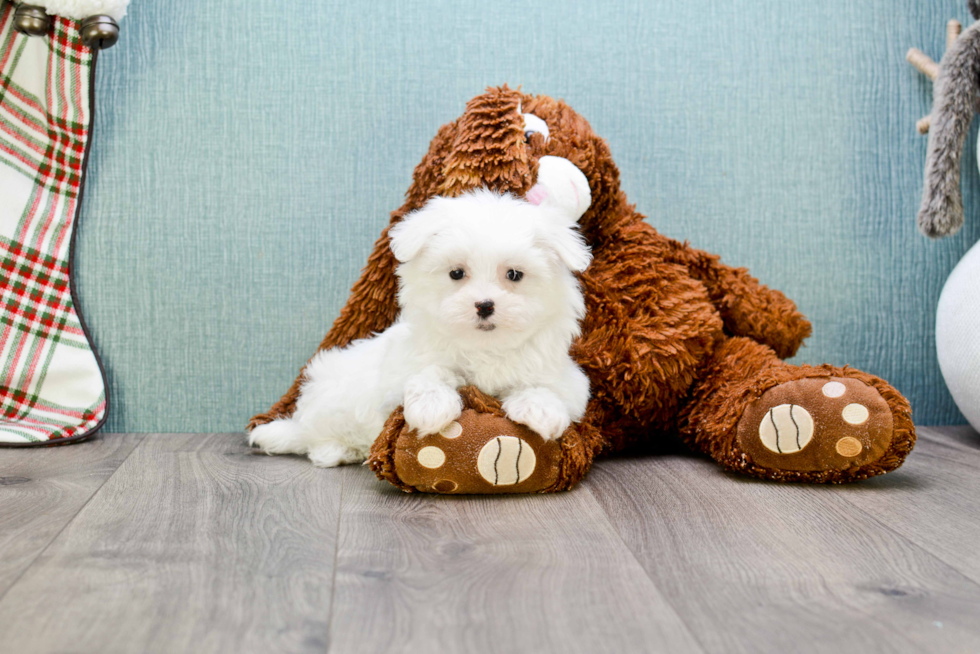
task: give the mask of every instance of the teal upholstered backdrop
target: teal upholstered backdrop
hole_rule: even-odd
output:
[[[926,143],[913,126],[931,105],[931,85],[903,61],[909,45],[941,56],[947,18],[969,20],[962,0],[859,0],[775,2],[606,0],[588,4],[554,1],[453,2],[228,0],[135,1],[118,45],[99,59],[97,128],[77,254],[82,305],[111,377],[111,431],[234,431],[280,396],[334,319],[373,242],[409,183],[410,174],[439,125],[459,115],[466,100],[488,85],[506,83],[567,99],[607,138],[622,170],[625,190],[659,230],[723,255],[796,299],[816,330],[798,361],[847,363],[886,377],[911,398],[919,423],[962,422],[942,382],[933,348],[933,313],[943,281],[962,253],[980,236],[980,195],[972,146],[966,157],[966,205],[973,218],[959,236],[935,244],[920,237],[914,227]]]

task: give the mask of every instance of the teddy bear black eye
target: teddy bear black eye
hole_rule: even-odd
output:
[[[543,137],[545,142],[547,142],[550,134],[548,126],[544,120],[530,113],[523,114],[524,124],[524,133],[525,143],[529,143],[533,134],[540,133]]]
[[[455,269],[450,271],[449,275],[452,280],[458,280],[462,279],[465,275],[464,270],[460,269]]]
[[[523,277],[524,273],[521,271],[513,269],[509,269],[507,273],[507,279],[513,282],[519,282]]]

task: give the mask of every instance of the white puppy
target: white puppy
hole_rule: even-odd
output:
[[[309,362],[294,416],[254,428],[249,442],[270,454],[288,453],[305,454],[319,467],[363,461],[393,408],[403,404],[406,423],[423,435],[438,432],[461,415],[462,403],[456,388],[469,384],[501,399],[507,416],[551,440],[560,437],[569,424],[583,416],[589,396],[589,380],[568,355],[585,311],[581,289],[573,273],[586,270],[592,255],[574,226],[590,202],[588,185],[580,171],[566,160],[548,156],[541,160],[537,186],[527,195],[531,202],[482,190],[453,199],[437,197],[390,229],[391,250],[398,261],[400,318],[387,330],[371,338],[356,341],[346,348],[322,351]]]

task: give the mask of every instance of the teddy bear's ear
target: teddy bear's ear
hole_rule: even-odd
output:
[[[434,198],[423,207],[406,215],[401,221],[392,226],[389,232],[390,247],[396,259],[401,263],[405,263],[417,257],[429,240],[443,229],[446,223],[448,206],[445,198]]]
[[[541,246],[554,252],[562,263],[570,270],[574,272],[582,272],[586,270],[591,262],[592,258],[591,250],[584,238],[575,228],[564,223],[561,218],[561,214],[543,216],[541,221],[537,227],[538,232],[537,239]]]

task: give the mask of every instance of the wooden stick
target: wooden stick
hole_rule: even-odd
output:
[[[931,122],[931,115],[927,115],[916,122],[916,127],[917,131],[921,134],[927,134],[930,128]]]
[[[947,23],[946,42],[947,51],[950,48],[954,41],[958,38],[962,31],[962,25],[957,19],[952,19]]]
[[[930,79],[935,80],[938,74],[939,68],[938,64],[927,55],[917,48],[910,48],[906,56],[907,61],[922,73],[929,77]]]

